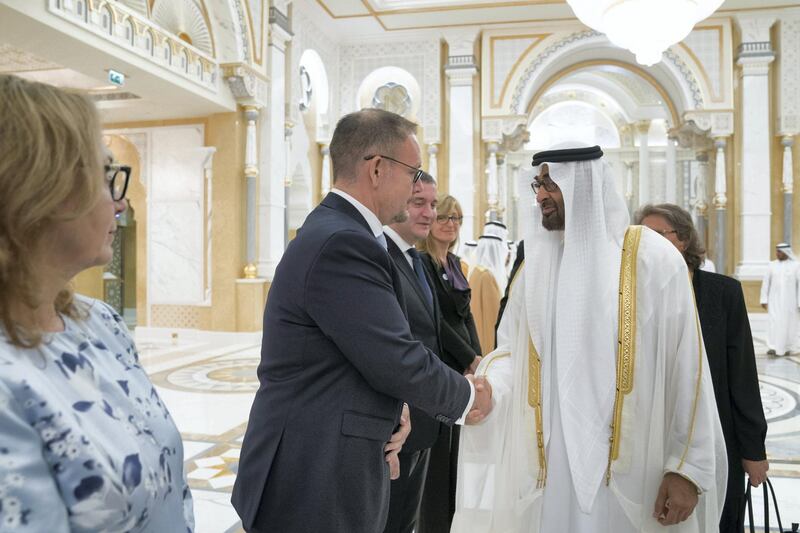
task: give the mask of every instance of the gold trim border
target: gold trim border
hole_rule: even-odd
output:
[[[642,226],[630,226],[626,231],[623,245],[620,269],[618,314],[618,345],[616,379],[616,389],[612,422],[608,465],[606,475],[606,484],[610,483],[612,462],[619,457],[621,437],[621,422],[625,395],[629,394],[633,389],[635,368],[636,342],[637,257],[642,231]]]

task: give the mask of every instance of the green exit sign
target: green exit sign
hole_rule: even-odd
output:
[[[108,81],[112,84],[119,86],[124,85],[125,80],[125,76],[123,73],[110,69],[108,71]]]

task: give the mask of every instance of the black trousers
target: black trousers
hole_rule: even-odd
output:
[[[442,425],[439,436],[430,451],[430,460],[417,529],[417,533],[449,533],[455,509],[456,482],[460,427]]]
[[[387,522],[384,533],[412,533],[417,523],[429,461],[429,449],[425,449],[408,453],[399,452],[400,472],[398,479],[391,481],[390,507]]]
[[[720,521],[720,533],[743,533],[746,509],[745,490],[745,476],[739,459],[739,468],[737,469],[734,462],[729,462],[729,476],[725,501]]]

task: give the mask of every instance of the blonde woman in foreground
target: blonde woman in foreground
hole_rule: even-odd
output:
[[[102,145],[99,117],[89,97],[7,75],[0,75],[0,312],[0,531],[90,532],[115,531],[166,533],[193,531],[192,499],[184,478],[182,442],[176,426],[140,364],[134,343],[120,316],[106,303],[71,293],[67,285],[80,271],[110,262],[118,215],[123,212],[130,168],[115,165]]]

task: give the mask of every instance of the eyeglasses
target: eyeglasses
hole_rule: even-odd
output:
[[[673,234],[677,234],[677,230],[654,230],[656,229],[653,230],[665,237],[670,234],[675,233]]]
[[[110,164],[104,166],[105,175],[108,182],[113,202],[114,201],[119,201],[124,198],[128,187],[131,171],[131,167],[126,165]]]
[[[436,221],[441,224],[445,224],[449,222],[460,225],[463,221],[463,216],[453,215],[447,216],[449,215],[439,215],[436,217]]]
[[[431,179],[434,179],[430,175],[420,168],[414,167],[403,162],[395,159],[391,157],[380,154],[372,154],[374,155],[365,156],[364,160],[368,161],[376,157],[381,157],[391,161],[402,165],[414,171],[413,183],[417,183],[423,175],[427,176]]]
[[[531,185],[534,194],[538,194],[540,188],[544,188],[548,192],[554,192],[559,189],[556,183],[549,179],[543,181],[539,181],[534,179]]]

